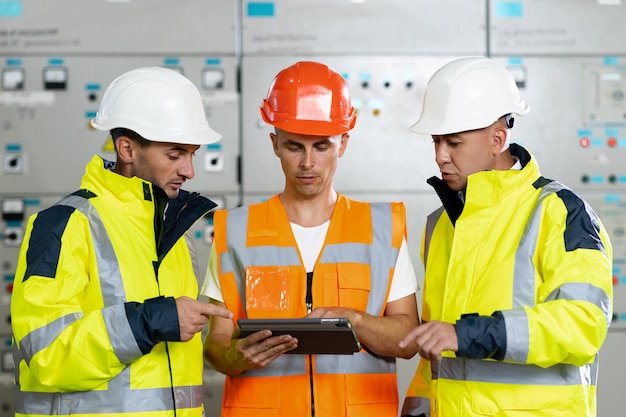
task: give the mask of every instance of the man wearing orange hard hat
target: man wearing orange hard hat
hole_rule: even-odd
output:
[[[277,74],[261,107],[262,120],[275,127],[270,136],[274,154],[280,159],[285,178],[284,190],[263,203],[216,212],[214,218],[215,238],[203,293],[216,305],[228,308],[235,315],[232,319],[212,317],[205,345],[205,358],[219,371],[227,375],[222,408],[222,416],[349,416],[396,417],[399,410],[395,362],[396,357],[411,358],[416,352],[415,347],[399,348],[400,339],[418,323],[416,300],[417,283],[406,245],[405,209],[403,203],[366,203],[353,200],[335,191],[333,181],[338,162],[346,150],[350,130],[355,126],[356,116],[345,79],[326,65],[315,62],[298,62]],[[304,318],[348,318],[363,348],[352,355],[288,353],[298,347],[298,340],[289,335],[272,335],[268,329],[240,338],[236,322],[243,318]]]

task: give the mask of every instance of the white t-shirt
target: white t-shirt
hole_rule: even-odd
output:
[[[323,245],[330,220],[321,225],[313,227],[304,227],[291,223],[291,227],[295,237],[306,271],[312,272]],[[391,302],[415,293],[419,289],[413,266],[409,255],[406,241],[404,237],[396,263],[387,302]],[[217,256],[215,245],[211,246],[208,267],[201,294],[218,301],[224,302],[217,270]]]

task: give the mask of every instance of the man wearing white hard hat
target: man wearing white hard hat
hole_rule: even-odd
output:
[[[425,267],[422,324],[410,331],[400,345],[416,344],[421,358],[415,377],[409,387],[402,412],[402,416],[595,416],[598,352],[605,339],[612,314],[612,248],[606,231],[591,207],[567,186],[542,176],[535,159],[525,148],[509,141],[514,115],[526,115],[530,109],[521,97],[513,77],[504,65],[484,57],[465,57],[446,64],[433,75],[427,85],[420,119],[410,128],[413,132],[432,137],[441,178],[433,177],[428,180],[444,204],[428,217],[422,242],[422,259]]]
[[[116,78],[105,91],[99,111],[91,123],[96,129],[109,132],[114,141],[117,159],[114,163],[96,155],[88,164],[79,190],[29,218],[15,277],[11,308],[16,376],[16,416],[74,415],[89,416],[203,416],[202,391],[203,365],[201,331],[210,315],[232,316],[227,310],[198,301],[198,287],[195,254],[188,232],[195,222],[215,207],[214,203],[201,195],[182,190],[183,183],[194,176],[192,157],[199,146],[217,141],[222,136],[209,127],[199,91],[189,80],[175,71],[158,67],[147,67],[132,70]]]

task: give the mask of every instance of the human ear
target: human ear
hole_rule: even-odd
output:
[[[348,133],[345,133],[341,135],[339,153],[339,157],[343,156],[344,153],[347,147],[350,137]]]
[[[507,143],[508,135],[508,130],[500,126],[496,126],[492,134],[491,139],[492,153],[494,157],[501,153],[503,149]]]
[[[274,153],[277,157],[279,157],[278,150],[278,138],[276,134],[271,132],[269,135],[273,147]]]
[[[134,155],[134,147],[133,149],[134,142],[125,136],[121,136],[116,139],[116,148],[118,157],[122,162],[129,163],[133,161]]]

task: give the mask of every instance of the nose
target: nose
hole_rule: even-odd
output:
[[[436,162],[438,165],[442,165],[445,163],[450,162],[451,158],[446,146],[440,143],[435,145],[435,158]]]
[[[181,159],[183,160],[183,161],[179,169],[179,175],[180,175],[187,179],[191,179],[194,177],[195,173],[193,165],[192,156],[193,155],[189,155],[186,157]]]
[[[310,168],[314,166],[314,153],[312,149],[306,148],[305,148],[302,154],[302,156],[300,162],[300,166],[303,168]]]

